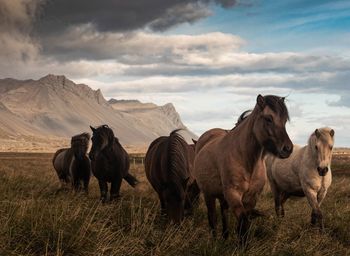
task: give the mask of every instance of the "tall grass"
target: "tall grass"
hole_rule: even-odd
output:
[[[97,183],[94,178],[91,183],[89,196],[58,190],[59,184],[51,166],[50,155],[37,155],[28,157],[4,158],[0,157],[0,255],[200,255],[350,255],[350,176],[341,175],[335,178],[322,208],[324,213],[326,230],[322,233],[316,228],[310,226],[310,209],[305,199],[287,201],[286,206],[286,217],[280,220],[274,216],[272,194],[267,190],[261,197],[257,207],[266,211],[267,216],[253,221],[250,231],[248,248],[244,251],[238,250],[235,230],[235,219],[230,215],[231,237],[226,241],[211,238],[208,231],[205,205],[201,203],[199,208],[179,226],[167,225],[165,220],[159,215],[159,204],[155,194],[145,181],[142,165],[134,166],[131,171],[145,184],[136,190],[126,184],[122,185],[122,198],[117,202],[103,205],[98,201],[99,195]]]

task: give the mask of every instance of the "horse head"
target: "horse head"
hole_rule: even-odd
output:
[[[255,119],[254,122],[253,132],[258,141],[265,149],[267,151],[280,158],[288,158],[293,150],[293,144],[290,139],[286,131],[285,125],[289,117],[288,111],[284,101],[284,97],[280,97],[271,95],[264,96],[258,95],[257,99],[257,103],[251,115],[253,115]]]
[[[71,140],[71,148],[73,149],[74,155],[77,159],[83,159],[87,152],[89,146],[90,138],[91,137],[89,133],[83,133],[72,137]]]
[[[92,146],[89,155],[90,160],[95,160],[98,155],[105,149],[112,146],[114,142],[114,134],[111,128],[110,129],[107,125],[103,125],[96,128],[95,128],[91,126],[90,127],[93,133],[92,138]]]
[[[333,129],[329,128],[319,128],[321,129],[316,129],[312,135],[310,136],[309,143],[308,142],[309,146],[310,147],[317,162],[317,170],[320,176],[325,176],[329,170],[329,167],[331,163],[332,152],[334,143],[334,135],[335,133]]]

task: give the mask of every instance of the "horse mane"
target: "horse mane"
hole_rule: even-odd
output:
[[[241,121],[243,121],[251,114],[252,110],[247,110],[245,111],[241,114],[237,120],[236,124],[234,125],[237,126],[243,122]]]
[[[168,154],[168,160],[167,162],[169,174],[169,180],[175,183],[175,188],[180,194],[184,192],[184,188],[183,183],[189,176],[188,171],[188,165],[187,144],[183,137],[177,132],[183,129],[176,129],[169,134],[168,141],[168,146],[167,150]]]
[[[76,135],[71,138],[71,147],[73,150],[81,146],[84,146],[86,149],[87,152],[89,145],[89,143],[91,136],[89,133],[82,133],[77,135]]]
[[[273,95],[266,95],[265,97],[264,95],[265,104],[268,106],[282,118],[284,118],[288,120],[290,120],[289,113],[284,101],[284,99],[286,98]]]

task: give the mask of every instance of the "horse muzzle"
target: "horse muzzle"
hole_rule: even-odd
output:
[[[325,176],[326,175],[328,171],[328,167],[322,167],[324,168],[320,167],[317,167],[317,170],[320,176]]]
[[[293,151],[293,144],[289,145],[284,145],[282,149],[282,150],[279,151],[279,157],[282,159],[288,158],[292,153]]]

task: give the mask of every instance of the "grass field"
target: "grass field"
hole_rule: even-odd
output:
[[[95,178],[91,179],[89,196],[77,195],[70,192],[58,192],[59,184],[51,163],[52,154],[8,153],[0,153],[0,255],[169,255],[324,255],[350,255],[350,160],[348,154],[335,154],[333,166],[333,183],[322,207],[325,221],[325,232],[321,233],[317,229],[310,226],[310,209],[305,199],[291,200],[286,203],[286,217],[280,220],[274,215],[272,194],[266,189],[260,199],[257,208],[265,211],[267,216],[253,221],[250,231],[248,249],[243,252],[238,249],[236,236],[234,229],[235,219],[230,215],[231,236],[227,241],[212,239],[208,233],[206,210],[202,200],[193,217],[186,219],[181,226],[167,226],[159,215],[159,204],[155,194],[146,182],[142,164],[132,165],[131,172],[144,182],[137,189],[133,189],[124,182],[122,186],[122,197],[120,201],[104,205],[100,204],[98,186]]]

